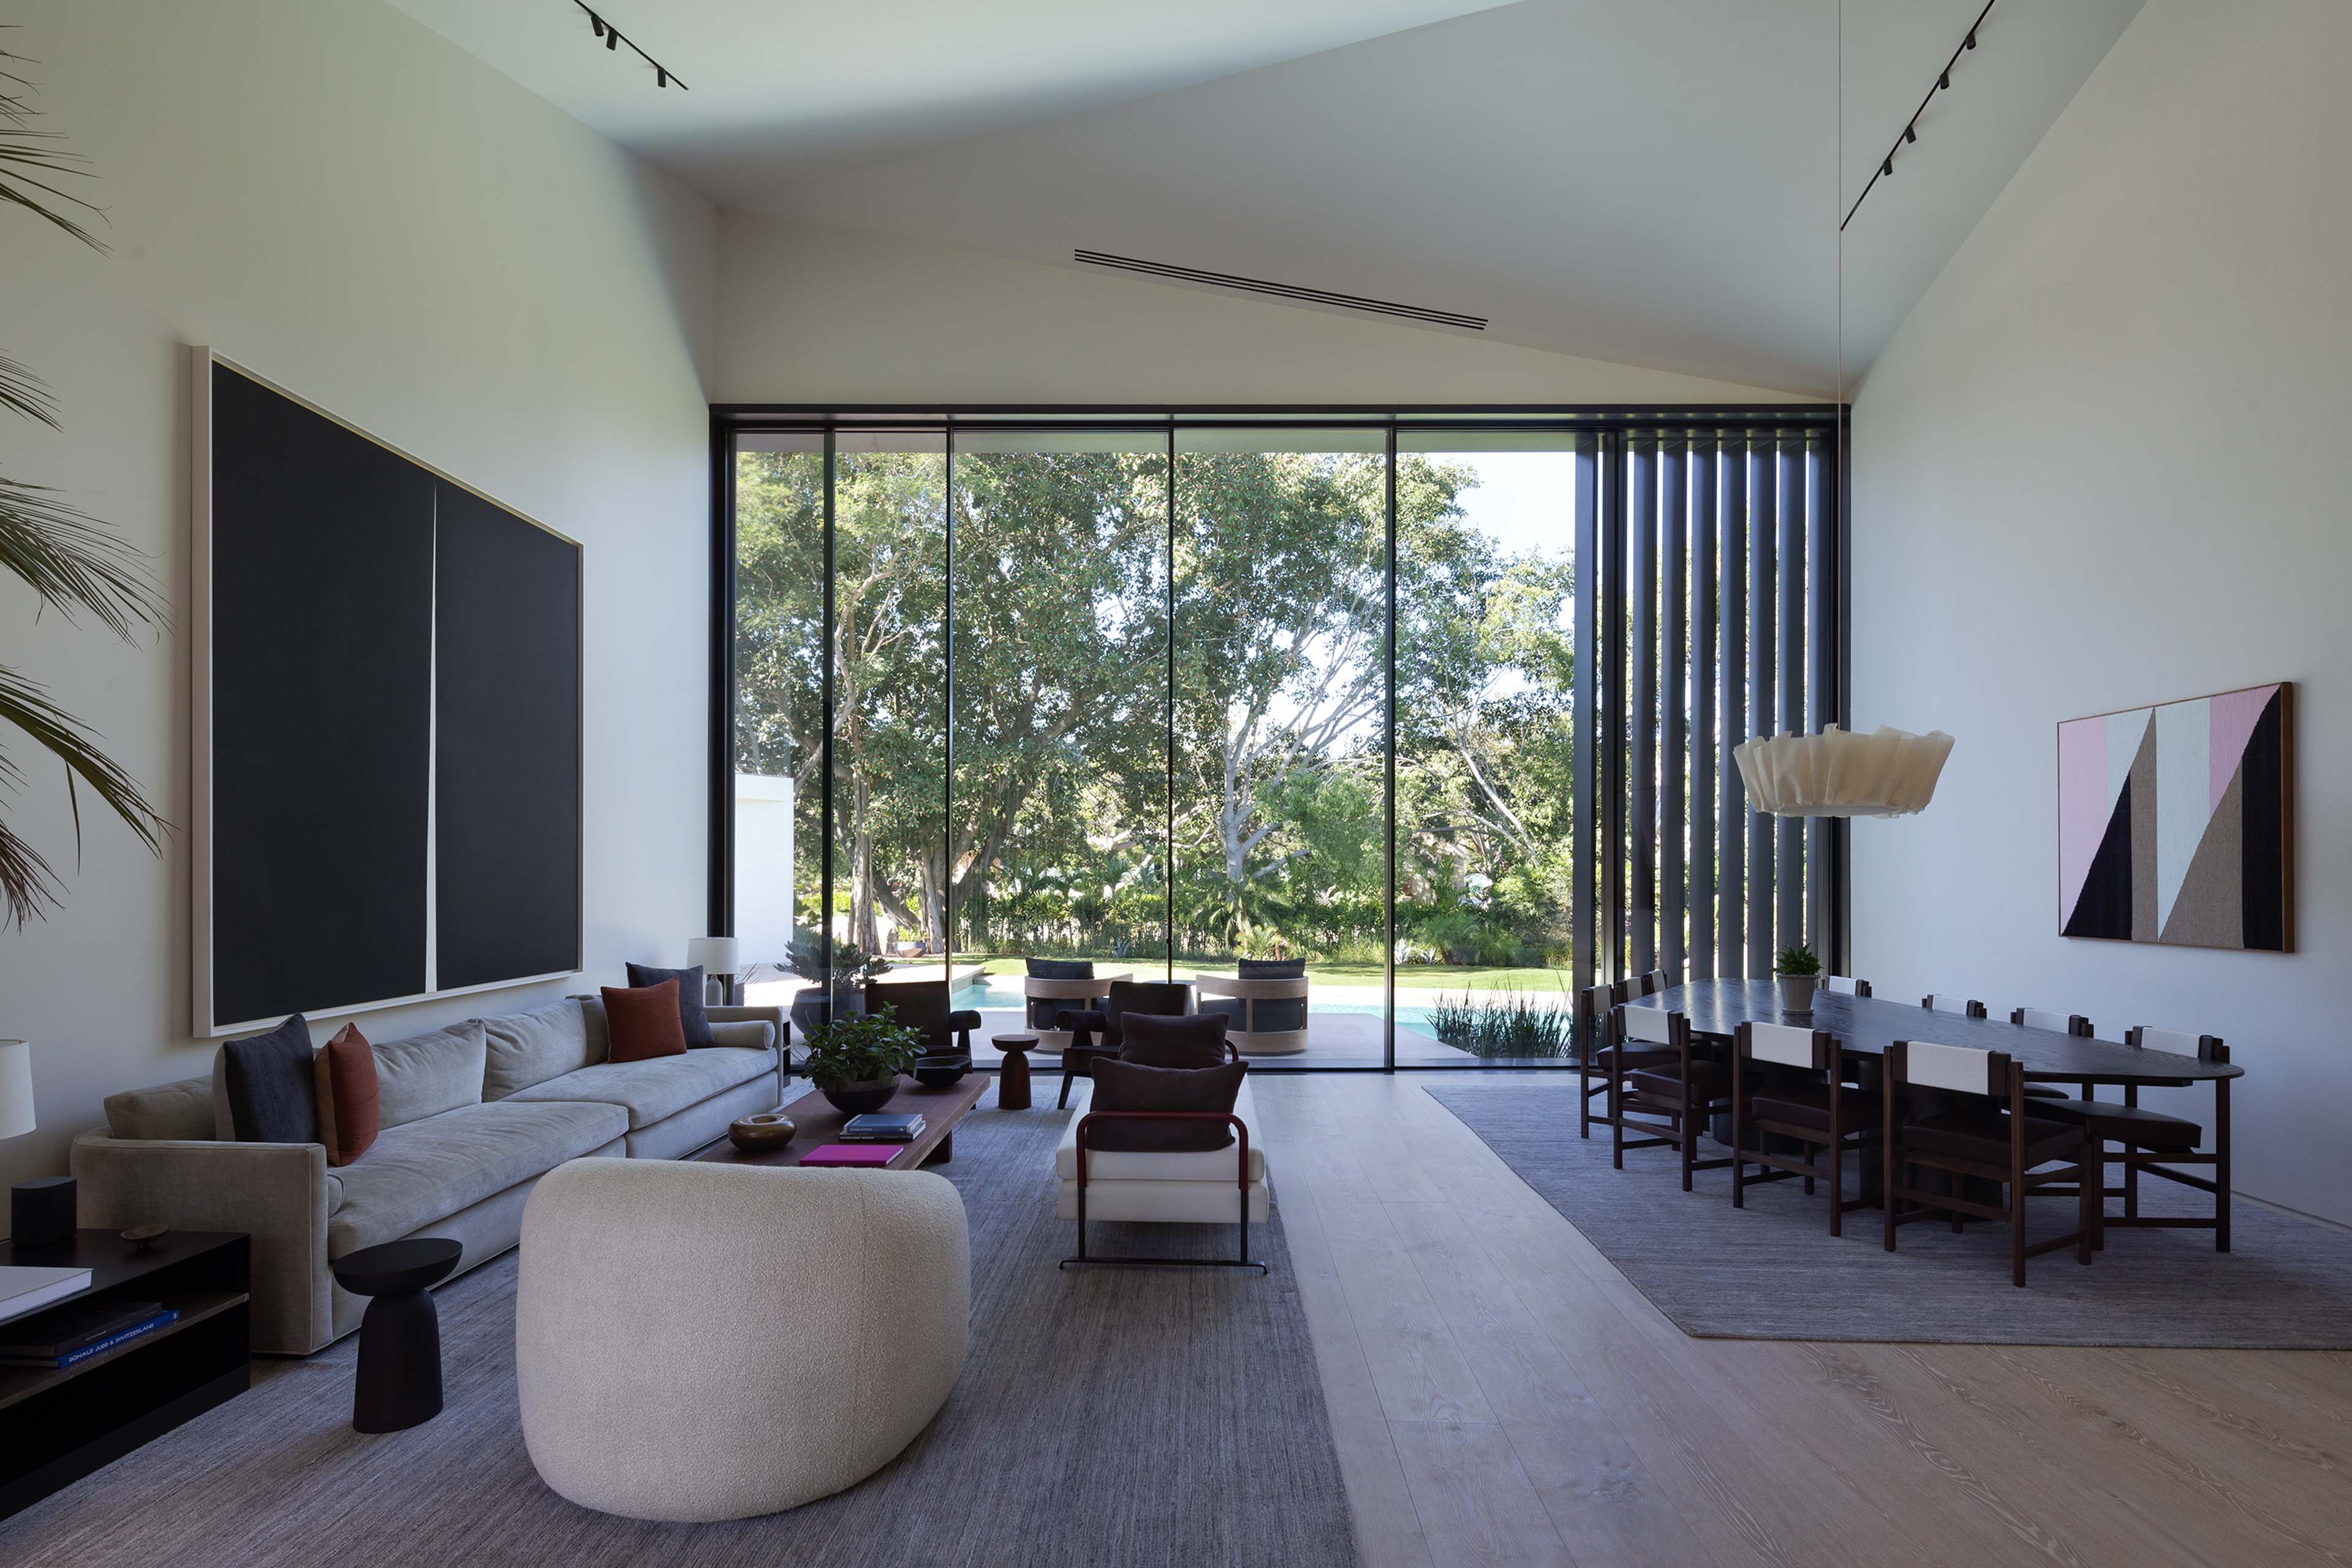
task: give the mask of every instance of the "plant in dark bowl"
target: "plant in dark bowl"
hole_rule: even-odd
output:
[[[921,1052],[919,1033],[914,1028],[897,1022],[894,1009],[885,1007],[880,1012],[838,1018],[813,1030],[803,1067],[809,1079],[835,1108],[849,1116],[882,1111],[897,1090],[898,1075],[911,1068]]]

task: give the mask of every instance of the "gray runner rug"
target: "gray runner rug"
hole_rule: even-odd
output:
[[[2113,1229],[2087,1269],[2069,1248],[2029,1260],[2025,1289],[2011,1285],[2009,1227],[1973,1219],[1958,1236],[1938,1220],[1903,1225],[1895,1254],[1883,1250],[1880,1210],[1848,1213],[1842,1239],[1828,1236],[1826,1197],[1805,1197],[1797,1180],[1748,1186],[1744,1209],[1730,1206],[1728,1169],[1697,1172],[1693,1193],[1682,1192],[1675,1152],[1666,1147],[1628,1152],[1623,1171],[1612,1169],[1608,1128],[1596,1126],[1589,1142],[1576,1136],[1574,1087],[1494,1085],[1427,1089],[1686,1333],[1701,1337],[1832,1341],[2259,1349],[2352,1349],[2352,1234],[2240,1199],[2233,1205],[2231,1252],[2217,1254],[2210,1230]],[[2143,1214],[2210,1214],[2210,1198],[2173,1183],[2142,1178]],[[2029,1239],[2062,1235],[2074,1228],[2074,1200],[2053,1197],[2030,1205]]]
[[[404,1433],[364,1437],[349,1427],[356,1335],[304,1361],[258,1364],[254,1389],[0,1525],[0,1563],[34,1565],[152,1563],[184,1568],[421,1564],[641,1565],[1137,1565],[1283,1563],[1349,1568],[1358,1561],[1330,1425],[1278,1218],[1252,1235],[1272,1271],[1055,1269],[1073,1248],[1073,1225],[1056,1219],[1051,1155],[1065,1118],[1049,1107],[1029,1112],[981,1111],[958,1126],[947,1175],[964,1195],[972,1234],[973,1312],[970,1358],[942,1414],[893,1465],[849,1490],[782,1514],[719,1525],[653,1524],[575,1508],[545,1488],[528,1461],[519,1424],[512,1357],[515,1257],[496,1260],[439,1291],[446,1406],[438,1418]],[[1097,1225],[1090,1251],[1229,1249],[1233,1228]]]

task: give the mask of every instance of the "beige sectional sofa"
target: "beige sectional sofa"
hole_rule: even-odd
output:
[[[197,1078],[107,1097],[108,1131],[78,1136],[71,1155],[82,1225],[107,1228],[157,1222],[183,1230],[240,1230],[252,1236],[252,1345],[257,1352],[306,1354],[356,1329],[366,1303],[333,1283],[329,1260],[362,1248],[419,1234],[453,1239],[462,1243],[461,1273],[518,1245],[525,1199],[541,1176],[580,1156],[677,1158],[724,1134],[731,1120],[776,1104],[781,1009],[710,1008],[716,1045],[652,1061],[611,1063],[600,1002],[574,997],[522,1013],[467,1021],[412,1038],[376,1044],[380,1130],[376,1142],[352,1165],[330,1168],[321,1145],[236,1143],[230,1134],[217,1053],[212,1081]]]

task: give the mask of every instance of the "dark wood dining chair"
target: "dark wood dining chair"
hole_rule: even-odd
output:
[[[1976,1019],[1988,1018],[1988,1010],[1984,1003],[1980,1001],[1941,993],[1932,993],[1923,998],[1921,1006],[1928,1010]]]
[[[1723,1064],[1696,1051],[1685,1013],[1622,1003],[1612,1012],[1617,1022],[1617,1040],[1630,1051],[1664,1046],[1673,1053],[1672,1062],[1629,1071],[1619,1100],[1613,1154],[1620,1169],[1623,1150],[1664,1144],[1675,1146],[1679,1154],[1683,1190],[1692,1191],[1694,1172],[1730,1166],[1730,1157],[1698,1160],[1696,1154],[1696,1142],[1713,1117],[1731,1111],[1731,1076]],[[1624,1137],[1629,1130],[1652,1134],[1645,1139],[1629,1144]]]
[[[1614,1008],[1625,998],[1629,981],[1591,987],[1579,993],[1573,1004],[1572,1022],[1580,1046],[1580,1136],[1589,1138],[1591,1124],[1616,1126],[1622,1119],[1622,1097],[1624,1075],[1634,1068],[1672,1065],[1676,1058],[1669,1046],[1630,1046],[1614,1033]],[[1603,1107],[1597,1114],[1591,1104],[1596,1095],[1603,1097]]]
[[[2084,1015],[2061,1013],[2020,1006],[2011,1009],[2008,1016],[2013,1025],[2063,1033],[2078,1038],[2094,1038],[2092,1022]],[[2025,1091],[2030,1097],[2063,1100],[2068,1098],[2065,1089],[2056,1084],[2029,1082]],[[2083,1100],[2095,1099],[2094,1084],[2084,1082],[2080,1085]]]
[[[1627,988],[1624,999],[1654,996],[1672,988],[1676,982],[1669,970],[1658,968],[1628,978],[1624,983]]]
[[[1821,979],[1821,988],[1828,993],[1867,998],[1874,995],[1870,983],[1864,979],[1824,974]]]
[[[1747,1020],[1737,1030],[1732,1068],[1733,1132],[1732,1189],[1734,1207],[1742,1207],[1748,1182],[1801,1178],[1806,1196],[1813,1196],[1817,1181],[1828,1184],[1830,1235],[1841,1237],[1843,1214],[1869,1205],[1867,1197],[1844,1198],[1843,1155],[1854,1152],[1866,1160],[1883,1134],[1884,1114],[1861,1088],[1847,1083],[1848,1054],[1832,1032]],[[1773,1151],[1764,1141],[1769,1135],[1795,1142],[1800,1151],[1792,1155]],[[1770,1174],[1750,1178],[1745,1172],[1750,1163]]]
[[[1941,1213],[1952,1217],[1957,1229],[1961,1215],[2009,1223],[2013,1284],[2023,1287],[2028,1258],[2072,1245],[2086,1266],[2092,1260],[2097,1216],[2095,1159],[2079,1127],[2027,1114],[2043,1105],[2025,1095],[2021,1065],[2007,1053],[1922,1041],[1894,1041],[1885,1054],[1884,1150],[1884,1247],[1895,1251],[1898,1226]],[[2067,1192],[2076,1198],[2077,1224],[2074,1232],[2028,1244],[2027,1201],[2042,1187],[2070,1182]],[[1914,1172],[1919,1167],[2007,1186],[2006,1207],[1993,1207],[1951,1192],[1930,1192],[1914,1185]],[[1961,1096],[1954,1107],[1915,1116],[1911,1099],[1916,1091],[1935,1091],[1931,1103]]]
[[[2198,1121],[2139,1107],[2139,1085],[2126,1085],[2121,1103],[2085,1098],[2050,1103],[2036,1113],[2063,1119],[2083,1129],[2099,1173],[2100,1228],[2212,1228],[2217,1251],[2229,1252],[2231,1186],[2228,1079],[2214,1080],[2215,1126],[2212,1150],[2202,1153],[2206,1131]],[[2215,1200],[2212,1217],[2140,1215],[2138,1180],[2142,1173],[2211,1194]],[[2136,1026],[2126,1032],[2125,1045],[2135,1050],[2168,1051],[2210,1064],[2228,1064],[2229,1050],[2221,1038]],[[2125,1210],[2120,1218],[2105,1213],[2105,1199],[2121,1197]],[[2105,1186],[2108,1166],[2121,1167],[2121,1186]],[[2209,1178],[2175,1166],[2204,1166],[2213,1173]],[[2118,1152],[2107,1152],[2108,1143],[2122,1145]]]

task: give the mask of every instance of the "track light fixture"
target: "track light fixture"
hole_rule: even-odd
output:
[[[646,64],[655,69],[657,89],[675,85],[682,91],[690,90],[685,83],[619,31],[614,25],[587,5],[585,0],[572,0],[577,7],[586,14],[592,24],[592,36],[604,41],[605,49],[610,53],[625,44]]]
[[[1937,91],[1950,90],[1951,70],[1962,53],[1978,48],[1978,32],[1996,0],[1986,0],[1986,4],[1917,109],[1906,122],[1880,165],[1839,225],[1842,233],[1880,179],[1892,177],[1895,153],[1905,146],[1917,142],[1917,125]]]

